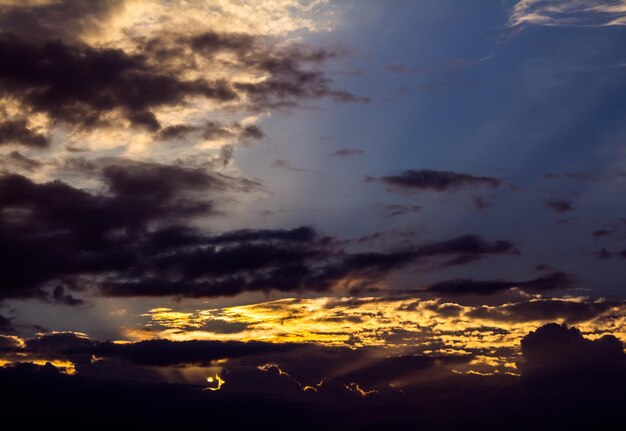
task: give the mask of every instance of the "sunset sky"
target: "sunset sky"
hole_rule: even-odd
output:
[[[573,420],[591,427],[623,418],[616,407],[626,403],[626,199],[626,0],[341,0],[0,0],[0,384],[9,399],[6,408],[32,419],[77,426],[97,415],[107,424],[214,425],[219,429],[368,429],[460,428],[480,420],[484,428],[518,425],[528,429],[558,429]]]

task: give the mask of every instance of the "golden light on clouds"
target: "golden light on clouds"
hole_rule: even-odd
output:
[[[263,50],[271,57],[274,50],[300,43],[306,34],[329,31],[336,25],[339,7],[324,0],[302,2],[293,0],[243,2],[232,0],[161,1],[157,0],[112,0],[87,6],[67,22],[59,22],[62,12],[49,12],[52,29],[57,30],[67,44],[79,41],[95,48],[121,50],[131,56],[136,56],[163,73],[186,82],[203,81],[214,83],[225,82],[241,84],[262,83],[272,75],[230,52],[217,52],[209,58],[177,45],[181,40],[210,32],[229,35],[248,35],[255,44],[252,55]],[[126,107],[119,107],[99,112],[98,127],[84,127],[53,119],[49,114],[31,109],[28,104],[13,97],[0,97],[0,110],[10,119],[20,119],[27,113],[29,129],[50,138],[49,150],[44,153],[20,149],[24,155],[34,158],[41,166],[31,177],[40,182],[61,179],[77,187],[98,190],[99,184],[69,174],[64,160],[75,158],[94,160],[103,157],[122,157],[162,163],[189,163],[204,167],[212,163],[226,173],[241,174],[235,163],[222,163],[221,149],[247,142],[241,134],[241,127],[256,125],[271,114],[271,109],[250,109],[250,96],[233,85],[231,89],[237,95],[231,99],[189,95],[178,103],[154,103],[149,109],[162,128],[184,125],[202,128],[208,119],[219,122],[229,133],[207,137],[195,136],[191,139],[159,139],[152,130],[131,124]],[[176,56],[151,56],[144,44],[151,40],[159,50],[178,52]],[[62,7],[62,2],[52,0],[29,1],[27,7]],[[2,0],[0,8],[25,7],[24,2]],[[172,140],[177,150],[172,152]]]
[[[544,318],[516,316],[512,310],[551,305],[540,298],[520,303],[509,303],[497,306],[467,306],[435,299],[339,298],[324,297],[307,299],[291,298],[240,306],[183,312],[167,308],[153,309],[143,315],[149,319],[144,330],[127,333],[137,339],[161,338],[174,340],[207,339],[249,341],[253,340],[277,343],[311,343],[328,346],[386,349],[392,354],[419,354],[441,356],[474,354],[474,358],[467,367],[474,373],[500,373],[515,374],[517,370],[515,362],[519,353],[519,341],[529,332],[550,321],[570,323],[566,317],[556,319],[553,313]],[[605,334],[612,334],[626,341],[626,309],[623,305],[603,306],[604,311],[575,323],[589,338],[597,338]],[[592,301],[585,298],[562,298],[557,300],[559,306],[598,306],[603,301]]]
[[[53,359],[49,360],[45,359],[37,359],[29,361],[37,365],[43,366],[49,363],[58,369],[62,372],[66,374],[72,375],[76,374],[75,364],[70,361],[66,360],[61,360]]]
[[[326,0],[317,0],[305,2],[294,0],[260,0],[252,2],[244,2],[233,0],[199,0],[185,1],[181,0],[164,2],[159,0],[125,0],[112,14],[106,30],[95,34],[91,32],[84,37],[90,44],[120,44],[131,29],[134,35],[149,35],[157,33],[180,31],[181,27],[191,32],[204,30],[208,28],[221,32],[238,33],[250,33],[277,36],[281,36],[300,31],[327,31],[333,28],[333,22],[335,18],[335,8]]]
[[[626,177],[624,168],[607,165],[622,130],[607,130],[597,143],[607,150],[588,163],[558,165],[533,153],[547,140],[558,145],[584,129],[544,126],[537,94],[559,95],[583,81],[573,49],[555,58],[529,44],[484,39],[475,47],[454,43],[488,27],[520,35],[527,25],[566,25],[582,10],[579,4],[609,0],[571,0],[569,6],[546,6],[546,0],[518,0],[486,18],[482,7],[459,10],[398,4],[388,9],[374,3],[323,0],[0,0],[0,50],[9,61],[0,66],[0,239],[5,246],[0,262],[0,381],[8,381],[28,413],[33,400],[46,399],[44,419],[75,404],[86,418],[99,417],[104,406],[114,421],[126,423],[108,399],[119,402],[121,413],[137,411],[160,424],[237,419],[230,412],[246,411],[254,426],[275,407],[302,417],[300,406],[331,406],[332,419],[371,410],[389,428],[405,407],[413,415],[450,413],[450,399],[463,406],[455,415],[466,425],[466,413],[486,411],[520,418],[537,400],[528,398],[534,379],[554,376],[561,391],[573,379],[586,399],[591,379],[606,378],[610,397],[623,386],[612,372],[625,376],[626,306],[618,284],[626,221],[610,207]],[[494,97],[530,61],[524,82],[545,92],[503,92],[514,99],[499,128],[488,127],[507,100]],[[619,94],[620,52],[610,59],[605,51],[591,72],[606,73],[600,95]],[[507,157],[498,161],[496,145],[530,128],[515,156],[526,169],[519,172]],[[626,9],[626,0],[594,7],[594,26],[613,25]],[[475,161],[449,158],[459,142],[461,153],[474,144]],[[539,113],[533,127],[515,123],[517,112]],[[580,120],[588,103],[570,103],[579,108],[558,118]],[[447,25],[461,19],[469,25],[451,33]],[[509,58],[516,58],[507,79],[492,79],[511,66]],[[590,193],[571,193],[573,184],[586,185]],[[472,99],[489,102],[476,113]],[[533,214],[525,226],[516,214]],[[586,90],[582,102],[595,96]]]

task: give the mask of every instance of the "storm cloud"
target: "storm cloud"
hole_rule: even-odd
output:
[[[564,385],[568,387],[576,387],[582,385],[598,388],[612,387],[613,391],[619,390],[619,385],[626,377],[626,355],[622,344],[619,339],[611,335],[606,335],[594,340],[585,338],[578,328],[552,323],[543,326],[525,336],[521,341],[521,347],[524,360],[521,364],[522,375],[527,383],[537,385]]]
[[[77,276],[132,269],[134,249],[148,239],[151,223],[163,223],[173,219],[179,220],[202,214],[210,214],[214,211],[211,201],[194,195],[199,192],[219,193],[234,189],[253,187],[253,183],[200,170],[153,164],[137,164],[125,162],[106,164],[100,174],[108,190],[101,194],[78,189],[59,181],[36,183],[20,175],[6,175],[0,178],[0,207],[2,211],[0,230],[3,246],[0,252],[6,264],[0,272],[3,287],[0,297],[46,297],[43,287],[53,282],[74,288]],[[71,297],[57,288],[51,299],[72,304]]]
[[[248,291],[275,291],[296,292],[303,291],[328,292],[348,278],[360,279],[364,286],[379,282],[392,271],[402,269],[412,265],[460,265],[495,254],[507,254],[516,253],[512,243],[505,241],[490,242],[478,237],[470,235],[404,250],[375,253],[348,253],[335,247],[331,239],[314,235],[310,228],[302,227],[288,232],[245,232],[226,234],[213,239],[221,243],[228,239],[233,242],[218,249],[213,247],[202,247],[189,251],[177,251],[161,256],[156,256],[144,265],[145,276],[128,281],[108,280],[101,285],[102,293],[109,296],[184,296],[195,297],[232,296]],[[305,238],[309,241],[306,246],[294,242]],[[171,278],[170,273],[177,273],[177,278]],[[271,242],[264,240],[272,238]]]

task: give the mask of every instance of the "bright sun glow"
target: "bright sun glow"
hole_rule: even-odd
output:
[[[206,387],[205,390],[216,391],[220,390],[223,385],[225,382],[224,378],[223,380],[217,373],[212,376],[208,376],[206,380],[207,380],[208,383],[212,384],[212,386]]]

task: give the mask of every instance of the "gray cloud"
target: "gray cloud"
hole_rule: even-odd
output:
[[[379,183],[389,187],[389,190],[410,192],[427,191],[442,192],[462,189],[466,188],[483,187],[495,188],[501,185],[502,180],[493,177],[477,176],[449,171],[438,171],[426,169],[420,170],[408,170],[396,175],[377,177],[366,176],[365,181]]]

